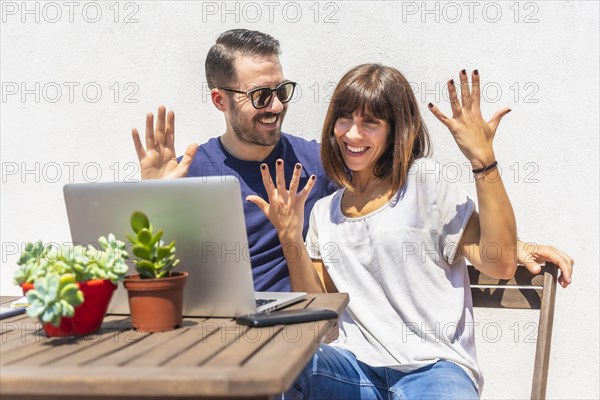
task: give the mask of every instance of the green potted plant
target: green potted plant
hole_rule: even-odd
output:
[[[82,335],[96,331],[100,328],[117,283],[123,280],[128,268],[125,259],[129,256],[125,249],[125,243],[117,239],[110,233],[107,238],[99,237],[100,251],[90,245],[86,247],[80,245],[68,246],[45,245],[40,241],[33,243],[27,243],[17,263],[19,267],[14,276],[14,283],[21,286],[29,302],[28,315],[39,319],[47,336],[65,336]]]
[[[127,237],[133,245],[133,258],[138,274],[125,276],[124,287],[127,289],[132,323],[137,330],[147,332],[157,332],[171,330],[179,326],[182,322],[183,300],[184,287],[188,276],[188,272],[173,272],[172,270],[179,262],[175,254],[175,240],[167,245],[162,241],[163,231],[155,232],[147,216],[142,211],[136,211],[131,214],[130,223],[135,235],[128,234]]]

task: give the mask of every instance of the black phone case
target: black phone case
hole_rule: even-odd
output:
[[[338,315],[335,311],[327,309],[299,309],[297,310],[286,310],[240,316],[235,319],[237,323],[254,327],[270,326],[284,324],[291,324],[314,321],[320,320],[337,319]]]

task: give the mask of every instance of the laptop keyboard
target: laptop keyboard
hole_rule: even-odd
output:
[[[256,307],[259,307],[264,305],[267,304],[277,301],[276,299],[255,299],[256,303]]]

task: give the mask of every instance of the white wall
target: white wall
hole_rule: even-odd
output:
[[[517,216],[520,238],[558,245],[577,261],[573,286],[558,291],[548,392],[549,398],[598,398],[599,327],[598,320],[598,89],[599,7],[597,1],[475,2],[232,2],[166,1],[154,2],[38,2],[2,1],[1,48],[1,163],[2,167],[1,222],[2,261],[1,288],[3,296],[20,293],[11,283],[17,256],[15,248],[35,239],[58,242],[70,240],[61,189],[68,182],[125,180],[130,172],[138,178],[130,133],[132,126],[143,130],[145,113],[163,104],[177,112],[177,149],[180,153],[192,141],[202,142],[223,131],[223,119],[208,101],[203,69],[205,54],[220,32],[237,26],[270,32],[281,41],[286,76],[299,82],[303,93],[291,106],[284,127],[290,133],[317,139],[332,86],[348,68],[362,62],[379,62],[399,68],[413,84],[433,137],[436,157],[446,164],[462,166],[462,184],[474,194],[463,158],[447,131],[429,113],[425,105],[432,100],[448,110],[444,82],[463,68],[478,68],[485,84],[483,108],[486,116],[505,104],[514,110],[503,120],[496,138],[496,152]],[[535,346],[526,339],[538,322],[533,314],[516,312],[494,313],[476,312],[480,322],[479,355],[486,377],[485,398],[528,398]]]

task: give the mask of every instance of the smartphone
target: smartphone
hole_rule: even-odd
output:
[[[0,320],[3,319],[11,317],[24,313],[26,309],[23,307],[1,307],[0,310]]]
[[[321,320],[337,319],[338,315],[335,311],[328,309],[300,309],[296,310],[289,310],[277,311],[255,314],[241,316],[236,318],[236,322],[239,324],[255,327],[260,327],[284,324],[291,324],[314,321]]]

